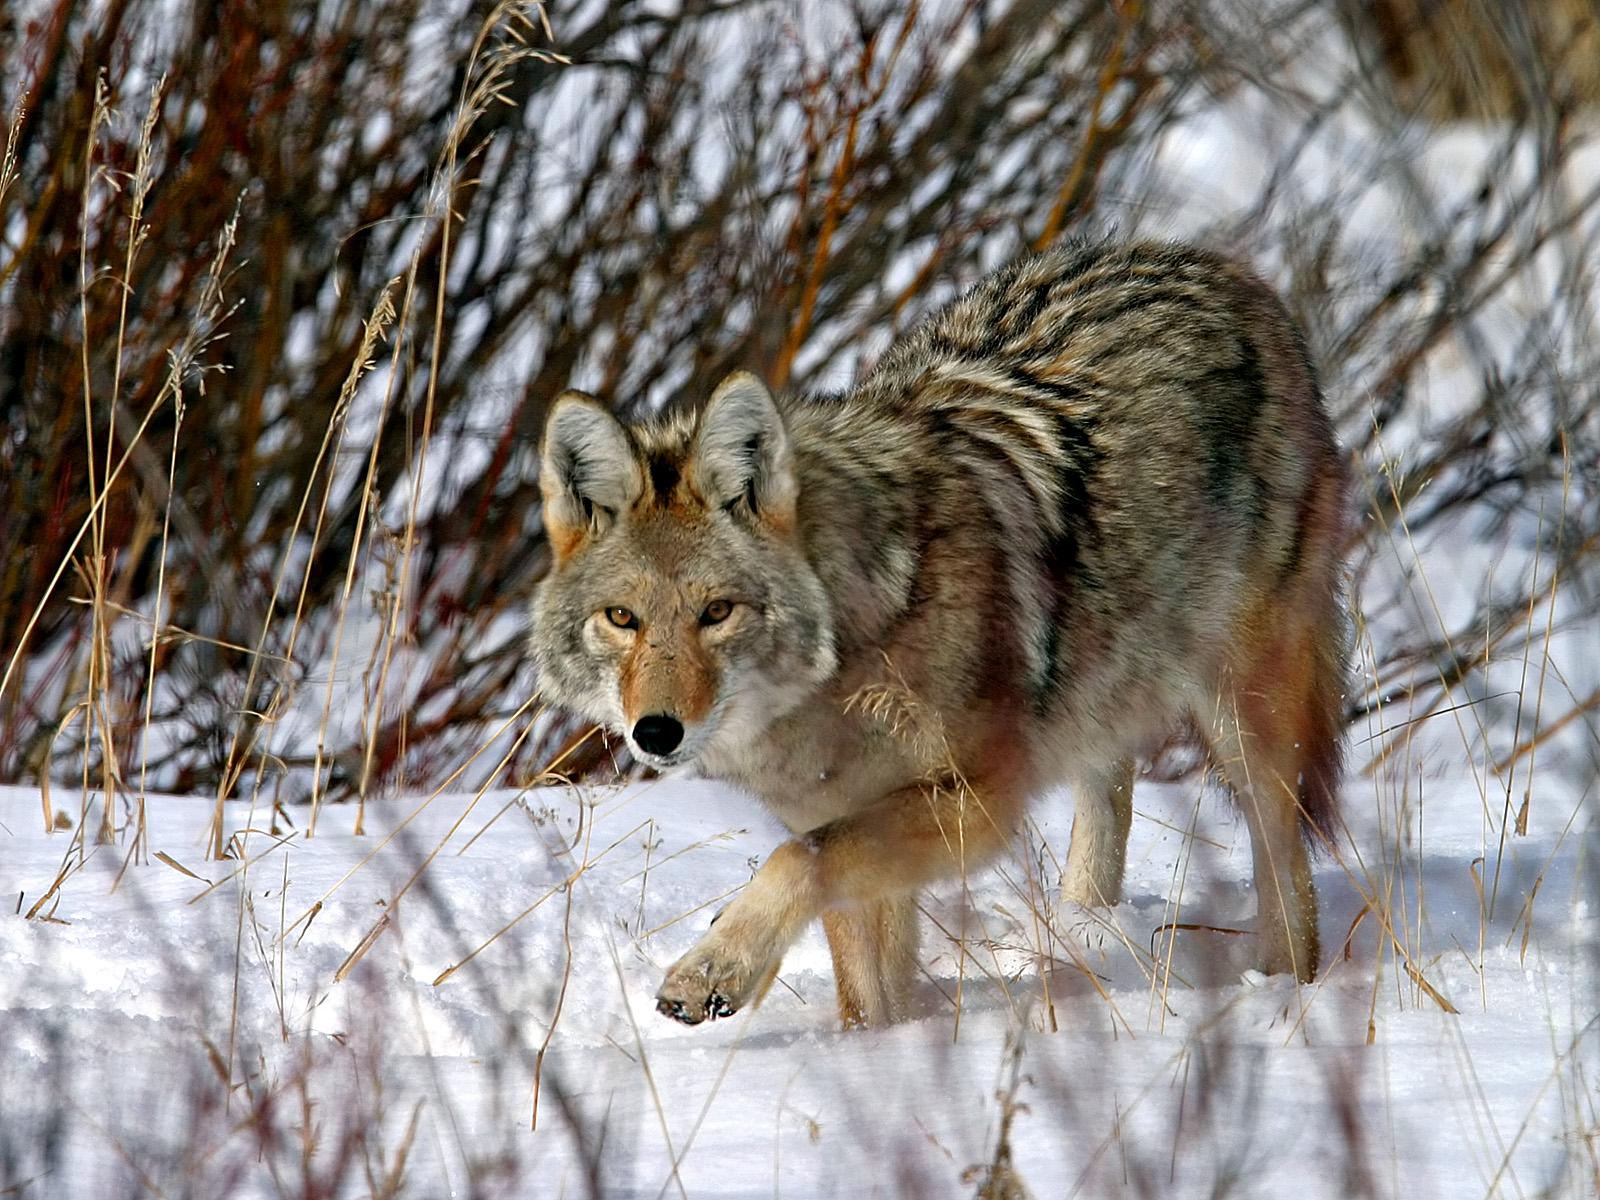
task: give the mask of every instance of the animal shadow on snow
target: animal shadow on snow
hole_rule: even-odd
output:
[[[1246,875],[1208,863],[1191,869],[1179,903],[1136,883],[1126,901],[1110,909],[1086,909],[1047,893],[1036,915],[1017,895],[980,888],[977,898],[941,893],[924,899],[922,965],[912,1019],[954,1014],[957,991],[965,1015],[1010,1011],[1015,1017],[1037,1017],[1047,991],[1059,1023],[1103,1019],[1108,997],[1136,1027],[1145,1019],[1145,998],[1156,992],[1172,1008],[1182,1008],[1185,995],[1224,993],[1247,987],[1294,987],[1287,977],[1263,977],[1253,972],[1255,894]],[[1530,946],[1569,937],[1574,895],[1568,894],[1578,874],[1576,839],[1556,848],[1553,839],[1522,838],[1506,849],[1492,913],[1484,923],[1477,872],[1487,901],[1495,869],[1494,847],[1483,862],[1476,850],[1426,852],[1397,864],[1369,854],[1361,867],[1325,856],[1317,859],[1315,873],[1321,908],[1322,961],[1315,986],[1371,976],[1378,953],[1393,954],[1381,925],[1368,909],[1366,896],[1390,887],[1387,903],[1407,918],[1394,920],[1409,957],[1421,965],[1462,949],[1476,957],[1482,922],[1486,948],[1521,942],[1531,907]],[[1419,885],[1423,900],[1420,938],[1415,918]]]

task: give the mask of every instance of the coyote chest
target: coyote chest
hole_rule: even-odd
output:
[[[721,754],[714,749],[702,756],[699,766],[705,775],[730,782],[758,797],[792,832],[803,833],[848,815],[858,804],[862,794],[879,794],[917,772],[905,746],[869,718],[850,713],[818,716],[804,710],[779,719],[763,735]]]
[[[915,890],[1003,854],[1032,792],[1071,781],[1078,804],[1062,890],[1085,904],[1117,902],[1131,810],[1131,761],[1182,721],[1200,729],[1250,824],[1260,901],[1258,964],[1309,979],[1317,964],[1316,907],[1307,843],[1333,831],[1344,663],[1339,553],[1344,521],[1345,470],[1302,343],[1270,289],[1239,266],[1189,247],[1073,245],[1005,268],[905,336],[860,386],[840,396],[775,397],[751,374],[730,376],[696,414],[628,428],[590,397],[567,392],[551,408],[542,465],[543,512],[555,563],[536,596],[532,645],[546,697],[622,734],[639,760],[661,769],[691,764],[760,795],[800,838],[780,847],[698,947],[671,969],[659,995],[661,1011],[692,1024],[759,999],[798,931],[820,916],[833,950],[846,1023],[890,1021],[910,1010],[916,963]]]

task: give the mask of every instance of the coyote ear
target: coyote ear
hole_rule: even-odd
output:
[[[569,556],[585,538],[602,536],[620,513],[642,493],[643,479],[630,439],[622,425],[593,398],[579,391],[566,391],[557,398],[547,420],[540,477],[546,532],[558,562]]]
[[[714,391],[701,418],[694,459],[697,476],[709,499],[727,510],[744,512],[784,533],[793,527],[798,487],[787,433],[770,392],[757,377],[741,370],[728,376]]]

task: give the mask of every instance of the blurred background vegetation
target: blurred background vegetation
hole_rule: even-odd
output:
[[[1404,698],[1418,714],[1492,698],[1487,670],[1592,610],[1600,467],[1594,302],[1600,159],[1584,156],[1600,82],[1600,9],[1590,0],[1523,6],[1481,1],[950,0],[944,3],[560,2],[539,8],[468,0],[22,0],[0,15],[0,781],[70,778],[118,792],[264,789],[282,800],[441,783],[488,744],[459,779],[533,778],[549,763],[592,776],[629,769],[619,749],[525,703],[535,688],[521,643],[526,602],[544,566],[535,453],[546,405],[564,386],[588,387],[630,413],[695,402],[730,368],[750,367],[781,388],[840,387],[870,367],[894,333],[1006,257],[1064,235],[1189,235],[1250,258],[1283,289],[1309,338],[1363,485],[1360,540],[1351,548],[1370,638],[1351,718]],[[1414,611],[1414,592],[1371,586],[1375,537],[1414,539],[1461,521],[1536,555],[1460,610]],[[1598,694],[1571,680],[1496,753],[1525,754],[1543,727],[1591,727]],[[1224,119],[1240,154],[1215,156]]]

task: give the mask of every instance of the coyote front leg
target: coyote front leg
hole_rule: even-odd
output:
[[[659,1012],[689,1025],[728,1015],[759,999],[787,950],[808,923],[837,906],[859,906],[906,896],[926,884],[977,868],[1000,852],[1021,811],[1021,796],[1008,790],[929,783],[896,791],[864,812],[827,824],[779,847],[698,944],[670,968],[656,998]]]

